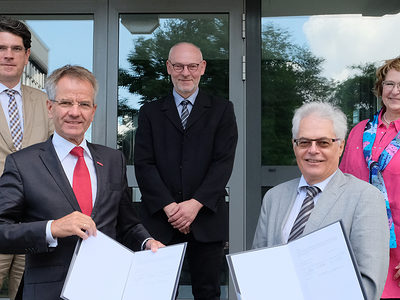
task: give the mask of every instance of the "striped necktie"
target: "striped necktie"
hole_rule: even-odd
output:
[[[190,102],[191,101],[184,99],[186,100],[182,100],[180,104],[182,105],[181,118],[182,125],[185,130],[187,122],[187,121],[189,114],[189,112],[188,107],[187,107]]]
[[[307,193],[299,213],[296,219],[292,228],[289,236],[288,241],[289,242],[297,238],[303,233],[306,223],[308,220],[310,216],[311,212],[314,207],[314,198],[320,191],[319,187],[313,186],[307,186],[306,189],[307,189]]]
[[[15,95],[17,91],[9,89],[5,90],[5,92],[9,97],[8,109],[9,117],[9,123],[10,131],[14,146],[15,146],[16,150],[20,150],[22,146],[23,133],[22,130],[17,102],[16,103]]]

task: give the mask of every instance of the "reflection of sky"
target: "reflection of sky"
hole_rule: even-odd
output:
[[[303,31],[303,26],[305,22],[310,18],[306,16],[295,16],[293,17],[274,17],[262,18],[262,25],[272,22],[274,24],[278,25],[282,29],[288,32],[291,36],[293,42],[300,46],[308,46],[307,43],[306,37]]]
[[[49,48],[49,64],[48,69],[50,74],[55,69],[66,64],[75,64],[80,65],[90,70],[93,69],[93,20],[32,20],[26,22],[29,26],[41,40]]]
[[[333,78],[337,80],[344,80],[355,73],[347,67],[371,62],[381,66],[383,60],[393,58],[399,55],[400,43],[400,39],[394,38],[394,33],[400,22],[400,14],[396,15],[385,15],[381,17],[370,17],[358,15],[325,15],[306,17],[285,17],[263,18],[261,23],[272,22],[286,30],[292,35],[294,41],[299,45],[308,47],[314,55],[325,59],[323,66],[323,75],[329,78]]]
[[[42,41],[49,50],[48,55],[48,73],[50,74],[56,69],[66,64],[79,65],[84,67],[91,71],[93,68],[93,20],[27,20],[26,22],[35,35]],[[91,141],[91,126],[85,134],[86,139]]]

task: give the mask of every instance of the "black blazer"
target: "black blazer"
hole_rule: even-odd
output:
[[[180,202],[194,198],[204,205],[191,226],[191,231],[195,239],[202,242],[224,241],[228,239],[228,208],[225,198],[226,192],[225,188],[232,171],[237,140],[237,127],[232,103],[224,99],[204,94],[200,91],[187,121],[186,130],[182,127],[180,117],[172,94],[158,101],[151,102],[142,106],[139,115],[138,128],[136,134],[134,154],[135,173],[142,195],[142,201],[144,205],[143,216],[143,223],[152,235],[164,243],[168,243],[173,236],[174,230],[167,220],[163,207],[175,201]]]
[[[47,247],[45,232],[48,220],[57,219],[80,209],[72,189],[56,153],[50,137],[46,142],[34,145],[9,155],[6,160],[4,172],[0,180],[0,253],[26,253],[26,261],[24,293],[23,299],[42,300],[50,300],[59,299],[61,291],[78,237],[58,238],[58,247],[52,248]],[[149,237],[148,233],[134,216],[132,209],[132,203],[127,187],[125,163],[121,152],[103,146],[87,143],[94,161],[97,178],[97,195],[91,216],[99,230],[113,238],[119,240],[132,249],[138,249],[145,238]]]

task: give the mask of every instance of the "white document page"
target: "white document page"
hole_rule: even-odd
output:
[[[281,299],[279,300],[286,300],[303,299],[300,283],[298,280],[289,249],[286,247],[274,247],[270,248],[264,248],[260,250],[249,251],[230,256],[235,273],[240,292],[241,300]]]
[[[284,300],[320,300],[323,295],[323,300],[364,300],[363,294],[340,223],[337,222],[305,236],[288,244],[267,248],[253,250],[227,256],[230,270],[239,299],[244,300],[277,299]]]
[[[345,239],[339,222],[323,228],[317,232],[319,234],[311,234],[305,238],[296,240],[289,244],[299,277],[302,284],[305,299],[320,299],[323,294],[325,299],[337,299],[364,300],[363,296]]]
[[[133,258],[132,269],[128,278],[126,288],[122,300],[140,299],[153,300],[161,300],[163,299],[170,300],[174,299],[176,288],[177,278],[179,278],[182,261],[182,254],[184,250],[185,244],[178,244],[158,249],[157,253],[154,253],[149,250],[145,251],[136,252]]]
[[[64,287],[62,294],[64,299],[75,300],[83,300],[94,299],[99,300],[122,299],[125,284],[130,268],[133,255],[132,251],[122,246],[106,235],[97,230],[97,237],[90,237],[82,242],[80,246],[79,253],[75,258],[74,264],[67,277],[68,283]]]
[[[90,299],[103,300],[118,300],[122,299],[131,300],[150,300],[154,299],[161,300],[172,300],[175,294],[182,265],[186,244],[179,244],[158,249],[155,254],[149,250],[134,252],[125,247],[101,232],[97,230],[97,237],[91,237],[81,242],[79,249],[74,255],[61,296],[65,300],[86,300]]]

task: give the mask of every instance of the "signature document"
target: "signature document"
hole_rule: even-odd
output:
[[[336,222],[319,230],[304,236],[287,244],[268,248],[264,248],[227,255],[228,264],[238,299],[245,300],[275,299],[286,300],[320,300],[322,294],[324,300],[365,300],[361,279],[351,248],[340,223]]]
[[[62,292],[61,298],[68,300],[86,300],[90,299],[103,300],[117,299],[126,300],[171,300],[175,299],[180,273],[186,248],[186,243],[178,244],[161,248],[155,253],[149,250],[133,252],[98,230],[96,238],[92,236],[85,240],[78,241],[75,251]]]

